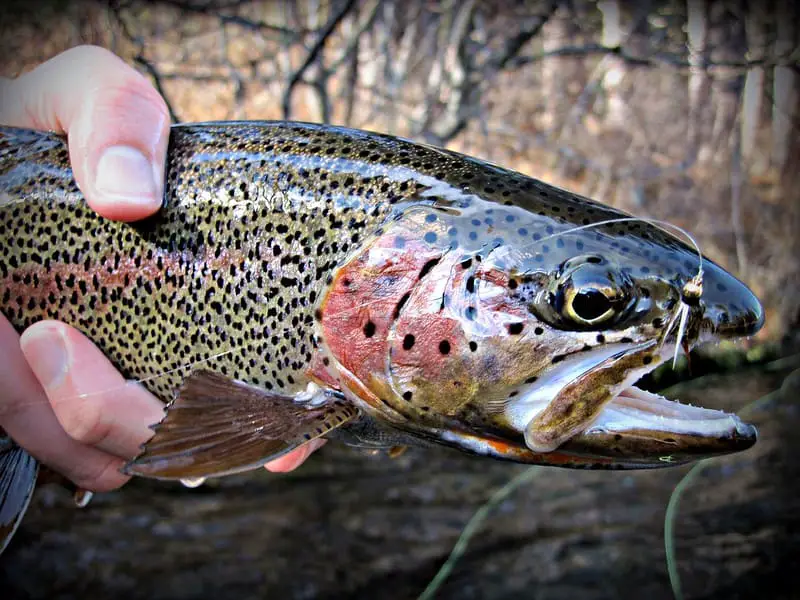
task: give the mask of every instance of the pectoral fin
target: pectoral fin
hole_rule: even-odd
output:
[[[126,474],[162,479],[190,479],[220,476],[257,468],[311,440],[321,436],[353,418],[358,410],[321,389],[318,397],[302,399],[273,393],[202,369],[187,377],[176,398],[167,408],[165,419],[153,427],[155,434],[143,447],[143,453],[123,467]]]

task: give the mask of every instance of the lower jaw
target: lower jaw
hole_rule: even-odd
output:
[[[654,363],[628,374],[616,395],[584,430],[563,444],[559,450],[584,454],[590,452],[598,456],[624,457],[649,463],[664,457],[676,459],[682,455],[686,460],[740,451],[754,444],[757,436],[754,427],[743,422],[738,416],[721,411],[684,404],[644,390],[632,385],[642,377],[673,357],[674,347],[661,348]],[[537,411],[530,411],[527,419],[535,419]],[[540,410],[546,406],[543,401]]]
[[[654,466],[667,466],[746,450],[758,441],[755,427],[742,421],[737,415],[718,410],[705,408],[682,403],[631,385],[620,391],[614,399],[607,404],[595,420],[580,434],[569,441],[562,449],[583,455],[592,454],[604,457],[615,457],[629,462]],[[648,372],[672,358],[672,352],[665,348],[660,354],[660,360]]]
[[[744,435],[751,433],[752,427],[746,424],[737,416],[723,411],[698,407],[668,399],[660,395],[642,390],[634,385],[625,389],[606,406],[597,418],[584,433],[586,435],[599,432],[619,433],[634,430],[640,431],[645,430],[662,432],[666,434],[689,435],[708,437],[728,436],[733,434]]]

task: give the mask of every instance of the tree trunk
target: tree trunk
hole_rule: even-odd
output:
[[[761,123],[765,72],[762,66],[751,67],[747,72],[742,103],[741,143],[742,157],[748,166],[752,166],[756,158],[757,137]],[[758,60],[763,58],[766,45],[765,18],[763,3],[756,2],[749,5],[745,24],[746,28],[748,55],[751,60]]]
[[[570,100],[567,88],[574,70],[576,61],[570,58],[560,57],[552,57],[543,61],[541,69],[543,106],[538,123],[539,128],[548,133],[557,131],[566,115]],[[546,53],[562,48],[571,44],[575,30],[575,24],[562,6],[551,20],[542,29],[542,49]]]
[[[773,140],[772,157],[774,166],[781,172],[787,167],[792,142],[797,133],[796,120],[798,97],[798,79],[797,74],[791,66],[776,66],[774,70],[774,98],[772,111],[773,121]],[[777,37],[775,45],[775,57],[786,59],[797,47],[796,37],[798,33],[796,25],[797,7],[787,0],[778,1],[777,20]]]
[[[701,153],[701,140],[703,135],[702,124],[704,120],[704,107],[708,98],[709,86],[709,79],[704,67],[706,59],[706,46],[708,30],[708,6],[706,0],[687,0],[687,29],[689,52],[690,73],[688,90],[690,110],[688,128],[688,152],[690,156],[697,156],[702,161],[705,157]]]
[[[626,66],[623,60],[617,57],[610,57],[607,69],[603,77],[602,86],[605,97],[605,127],[612,129],[621,129],[626,127],[628,120],[628,114],[627,105],[623,96],[622,88],[626,73]],[[623,39],[622,21],[619,0],[601,0],[597,5],[603,16],[602,37],[602,45],[608,48],[617,48],[621,46]]]

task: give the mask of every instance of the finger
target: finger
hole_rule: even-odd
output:
[[[325,444],[327,440],[318,438],[277,459],[266,464],[265,468],[272,472],[288,472],[293,470],[302,465],[311,454]]]
[[[97,449],[85,446],[68,436],[59,423],[42,388],[28,365],[20,348],[19,337],[7,319],[0,314],[0,380],[3,384],[0,394],[0,426],[21,446],[42,462],[67,477],[79,487],[96,491],[107,491],[123,485],[129,478],[118,472],[124,461]]]
[[[83,444],[92,446],[119,457],[127,459],[135,457],[140,451],[140,446],[154,434],[149,426],[162,420],[164,405],[143,387],[133,382],[127,382],[96,346],[76,329],[56,321],[43,321],[27,329],[20,340],[23,353],[48,397],[59,423],[71,438]]]
[[[68,133],[70,160],[77,183],[92,207],[105,217],[128,221],[145,217],[158,210],[162,203],[164,166],[169,128],[169,113],[163,100],[146,78],[115,55],[99,47],[81,46],[66,51],[13,81],[6,80],[0,84],[0,124]]]

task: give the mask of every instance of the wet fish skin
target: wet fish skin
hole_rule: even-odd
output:
[[[339,389],[380,429],[390,429],[492,456],[566,466],[649,466],[661,447],[648,445],[643,461],[600,460],[596,444],[589,458],[534,452],[523,441],[519,419],[529,420],[527,409],[516,415],[513,392],[527,390],[564,360],[623,345],[635,346],[649,369],[661,360],[650,343],[661,342],[684,283],[697,272],[698,258],[692,248],[664,231],[643,222],[618,223],[566,234],[567,229],[629,215],[528,177],[463,155],[378,134],[302,123],[246,122],[181,125],[172,129],[166,174],[165,205],[158,215],[133,225],[103,220],[87,207],[73,180],[63,139],[52,134],[0,128],[0,236],[8,248],[0,258],[0,309],[20,331],[45,317],[66,321],[84,331],[129,378],[138,379],[166,403],[183,384],[187,365],[199,365],[270,394],[296,398],[312,383]],[[693,309],[688,334],[691,342],[754,333],[763,321],[761,306],[746,286],[707,260],[703,304]],[[614,319],[598,327],[575,325],[556,305],[565,278],[627,289]],[[635,368],[631,357],[592,374],[604,388],[618,387]],[[741,440],[726,441],[713,451],[735,451],[754,442],[754,432],[739,430]],[[491,295],[470,305],[469,277]],[[611,391],[587,405],[579,425],[612,396]],[[581,406],[580,397],[567,396],[557,411]],[[454,337],[425,338],[445,323]],[[403,347],[409,334],[417,336],[415,355]],[[562,431],[566,417],[557,414],[549,424]],[[433,308],[426,299],[442,296]]]

